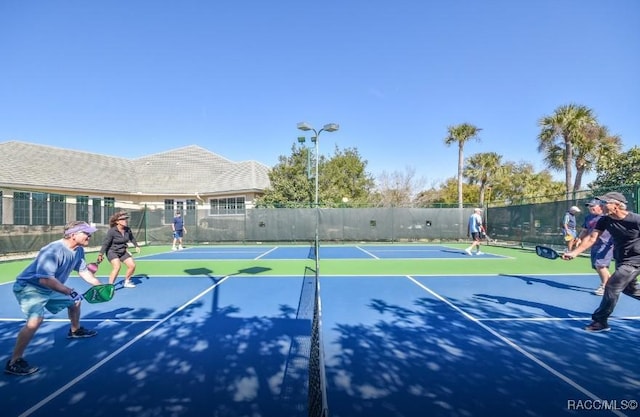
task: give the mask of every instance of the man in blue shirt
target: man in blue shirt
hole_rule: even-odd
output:
[[[609,270],[610,265],[613,258],[613,244],[610,233],[605,230],[599,237],[591,248],[590,256],[592,268],[597,272],[601,282],[600,286],[594,291],[594,294],[600,296],[604,295],[604,288],[611,274]],[[604,215],[602,201],[595,199],[586,204],[588,208],[589,212],[583,224],[583,229],[578,237],[578,242],[593,232],[595,226],[600,218]]]
[[[475,208],[473,214],[469,217],[467,234],[472,240],[472,245],[464,250],[468,255],[472,255],[474,246],[476,249],[475,255],[481,255],[482,253],[480,250],[480,245],[484,232],[483,220],[481,214],[483,210],[479,208]]]
[[[567,250],[570,251],[574,249],[577,243],[577,236],[578,236],[576,227],[577,225],[577,221],[575,215],[581,211],[577,206],[571,206],[565,214],[563,218],[562,224],[563,230],[563,235],[565,242],[567,246]]]
[[[180,210],[176,210],[175,215],[172,222],[173,240],[172,250],[183,250],[183,245],[182,245],[184,234],[186,234],[186,229],[184,226],[184,220],[182,216]]]
[[[13,287],[14,294],[22,311],[27,317],[27,321],[19,332],[11,358],[6,362],[5,373],[16,375],[30,375],[39,369],[30,365],[22,357],[28,345],[44,320],[45,311],[55,314],[66,308],[71,325],[66,337],[71,339],[92,337],[98,333],[94,330],[86,329],[80,325],[80,308],[82,297],[72,288],[65,285],[72,271],[77,271],[80,277],[93,286],[101,283],[88,268],[85,259],[84,247],[88,246],[91,236],[97,229],[84,222],[75,221],[67,224],[64,230],[64,237],[43,247],[32,262],[17,277]]]

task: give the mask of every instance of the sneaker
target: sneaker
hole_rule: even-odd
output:
[[[477,250],[476,255],[483,255],[484,253],[480,251],[478,251]]]
[[[176,251],[177,250],[176,246],[173,246],[172,249],[172,251]]]
[[[585,330],[591,332],[600,332],[609,331],[610,327],[606,324],[600,323],[602,322],[592,321],[589,325],[585,327]]]
[[[8,374],[25,376],[23,375],[29,375],[38,371],[39,368],[31,366],[23,359],[19,357],[12,365],[10,360],[8,360],[4,372]]]
[[[604,286],[601,285],[601,286],[596,289],[593,293],[594,294],[598,296],[603,296],[604,294]]]
[[[183,250],[183,246],[181,244],[178,248],[178,250]]]
[[[467,254],[467,255],[471,256],[472,254],[472,253],[469,249],[465,249],[465,251]]]
[[[135,288],[136,286],[133,282],[129,280],[125,280],[123,284],[123,287],[126,288]]]
[[[71,329],[68,331],[67,338],[71,339],[80,338],[87,338],[95,336],[97,333],[97,331],[80,327],[80,328],[75,331],[76,332],[71,331]]]

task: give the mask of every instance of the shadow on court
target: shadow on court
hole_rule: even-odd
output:
[[[528,285],[532,285],[535,283],[547,285],[547,286],[564,290],[580,291],[583,292],[592,293],[594,288],[587,288],[582,286],[570,285],[550,279],[541,278],[524,275],[500,274],[498,276],[510,277],[519,279],[523,281]]]
[[[153,330],[152,324],[135,321],[107,320],[101,324],[98,336],[92,339],[72,341],[65,339],[67,323],[45,323],[37,337],[41,342],[30,347],[30,358],[36,363],[44,365],[40,372],[25,378],[5,378],[0,386],[3,394],[3,408],[8,415],[18,415],[50,393],[102,360],[107,362],[39,409],[33,411],[33,416],[48,416],[69,413],[78,416],[122,416],[133,415],[164,416],[168,415],[191,416],[213,415],[220,416],[306,416],[308,376],[307,365],[294,367],[291,362],[308,359],[291,357],[292,352],[301,352],[290,345],[310,339],[310,320],[296,318],[297,305],[281,303],[277,316],[237,316],[243,309],[242,305],[230,304],[220,305],[221,294],[227,289],[223,282],[201,298],[176,310],[160,312],[149,309],[137,309],[137,317],[164,317],[162,325]],[[184,291],[179,284],[166,285],[167,278],[148,281],[155,287],[165,286],[164,292],[153,292],[153,297],[171,296],[180,299],[194,290]],[[20,326],[16,323],[0,323],[0,330],[3,340],[13,339]],[[207,267],[186,271],[195,276],[205,276],[220,284],[224,278],[215,276]],[[98,318],[129,313],[127,308],[119,307],[111,311],[86,316]],[[232,275],[259,274],[267,268],[249,268]],[[283,378],[287,368],[287,391],[283,392]],[[248,299],[255,300],[260,298],[247,289]],[[301,281],[295,280],[298,290]],[[204,292],[210,283],[202,286]],[[253,286],[247,281],[245,287]]]
[[[325,339],[325,345],[330,346],[327,364],[329,410],[332,417],[398,416],[407,417],[430,416],[506,416],[525,415],[535,417],[573,415],[567,408],[568,399],[589,399],[586,395],[530,359],[485,328],[469,320],[449,306],[431,298],[418,298],[411,306],[392,304],[372,297],[368,307],[375,319],[368,323],[350,324],[333,323],[330,329],[325,328],[325,335],[331,334],[331,340]],[[585,333],[571,321],[524,322],[514,321],[489,322],[486,326],[534,355],[575,382],[605,399],[636,399],[639,391],[640,372],[636,365],[640,349],[636,343],[640,333],[635,323],[622,321],[615,324],[616,329],[605,336]],[[495,310],[496,297],[486,294],[484,299],[451,299],[452,303],[465,311],[473,309],[481,316],[490,317]],[[536,305],[539,309],[562,316],[583,313]],[[526,306],[527,301],[515,299],[505,300],[517,306]],[[592,411],[588,415],[611,415],[611,411]],[[616,352],[608,360],[606,352]]]

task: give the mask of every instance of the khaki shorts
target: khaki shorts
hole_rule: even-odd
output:
[[[45,317],[45,310],[53,314],[56,314],[64,309],[74,305],[74,301],[68,296],[49,289],[44,289],[30,284],[23,281],[16,281],[13,286],[13,291],[22,311],[28,319]]]

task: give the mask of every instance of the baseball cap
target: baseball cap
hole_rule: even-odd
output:
[[[97,230],[98,229],[86,223],[80,223],[66,230],[65,229],[64,235],[68,236],[72,234],[82,232],[88,234],[92,234],[96,232]]]
[[[608,202],[612,200],[623,203],[627,204],[627,201],[625,197],[622,193],[616,192],[609,192],[601,196],[596,197],[597,200],[602,200],[600,201]]]
[[[592,200],[586,203],[585,204],[586,207],[592,207],[596,206],[601,205],[602,202],[600,200],[596,199],[592,199]]]
[[[576,206],[571,206],[569,209],[569,211],[573,213],[577,213],[581,212],[580,208]]]

